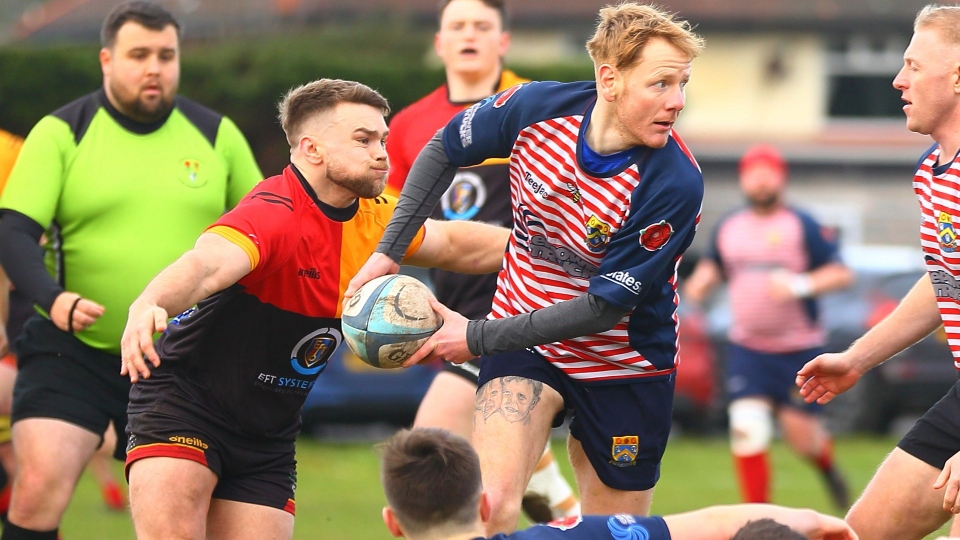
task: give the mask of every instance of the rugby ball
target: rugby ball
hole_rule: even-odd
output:
[[[432,293],[426,285],[413,277],[402,275],[387,275],[372,280],[362,286],[349,300],[342,314],[342,334],[351,351],[363,361],[373,367],[391,369],[400,367],[424,342],[440,328],[442,320],[429,304]]]

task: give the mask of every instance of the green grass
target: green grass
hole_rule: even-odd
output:
[[[304,440],[298,447],[299,473],[295,540],[391,539],[379,519],[383,498],[378,481],[378,459],[370,444],[335,444]],[[679,512],[713,504],[737,503],[738,497],[726,441],[721,439],[678,438],[670,442],[663,462],[662,476],[654,498],[653,513],[660,514]],[[106,511],[91,478],[84,477],[64,520],[62,530],[65,540],[126,540],[134,538],[128,514]],[[817,476],[809,466],[794,456],[780,443],[773,448],[774,476],[774,502],[790,506],[809,507],[828,513],[835,513]],[[853,493],[859,494],[879,464],[897,441],[889,438],[846,438],[838,441],[836,447],[838,461],[847,474]],[[554,446],[565,475],[572,477],[565,455],[563,443],[558,441]]]

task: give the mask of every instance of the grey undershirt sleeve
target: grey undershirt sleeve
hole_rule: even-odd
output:
[[[409,245],[424,222],[432,213],[443,194],[450,185],[458,168],[451,163],[443,147],[441,129],[427,144],[419,154],[413,164],[402,189],[397,206],[377,248],[376,251],[387,255],[397,263],[401,261]]]
[[[582,296],[546,307],[533,312],[502,319],[468,321],[467,330],[467,344],[471,353],[478,356],[525,349],[534,346],[607,331],[612,328],[630,311],[614,305],[595,295],[589,293]]]

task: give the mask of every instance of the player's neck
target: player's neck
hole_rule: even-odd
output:
[[[938,165],[942,165],[950,163],[955,159],[960,149],[960,136],[955,136],[951,137],[948,137],[942,142],[938,140],[941,152],[938,161]]]
[[[448,98],[451,103],[469,103],[479,101],[495,93],[499,86],[502,71],[498,65],[498,68],[488,73],[480,74],[472,74],[454,73],[448,70],[446,75]]]
[[[615,107],[612,103],[599,99],[593,109],[585,135],[586,142],[593,151],[601,155],[609,155],[632,148],[634,145],[625,140],[617,126]]]

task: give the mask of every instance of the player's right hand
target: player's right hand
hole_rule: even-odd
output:
[[[121,340],[121,375],[129,375],[131,382],[136,383],[140,377],[149,378],[150,374],[150,369],[146,362],[145,357],[155,367],[159,366],[160,359],[154,347],[154,333],[166,331],[168,315],[166,310],[154,304],[142,304],[135,301],[130,307],[127,324],[124,330]]]
[[[74,292],[64,291],[57,296],[50,310],[50,318],[56,327],[66,332],[78,332],[87,328],[103,315],[105,308],[101,305],[91,300],[84,298]],[[72,331],[67,325],[72,322]],[[71,320],[70,313],[73,309],[73,315]]]
[[[822,405],[828,403],[836,396],[851,388],[859,379],[863,373],[857,370],[848,353],[829,353],[820,355],[803,366],[799,371],[796,377],[796,383],[800,388],[800,394],[807,403],[817,402]]]
[[[376,252],[371,255],[358,272],[350,281],[346,290],[344,293],[343,306],[345,308],[349,300],[362,285],[378,277],[389,274],[396,274],[399,270],[399,265],[386,255],[381,253]]]

